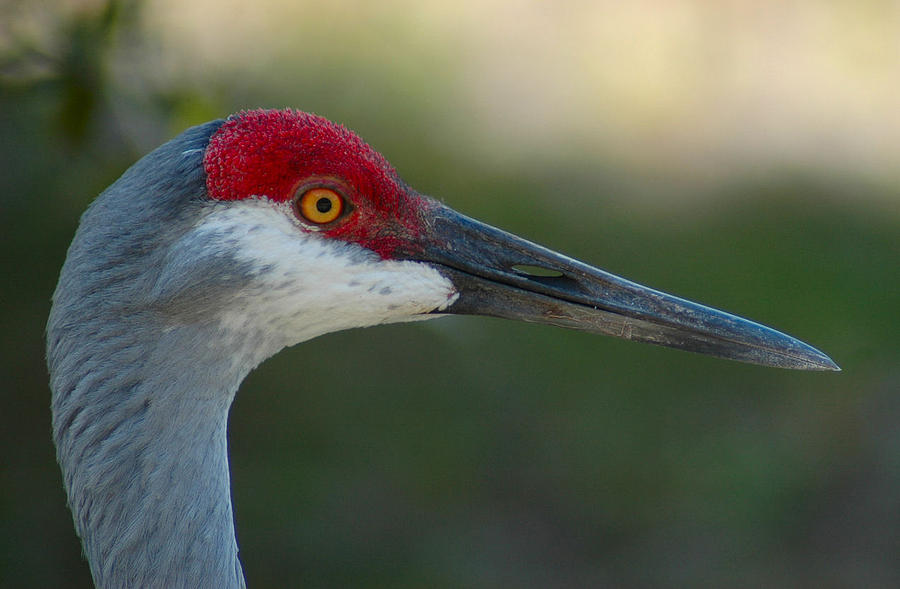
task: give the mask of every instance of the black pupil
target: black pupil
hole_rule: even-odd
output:
[[[332,207],[332,201],[325,197],[321,197],[323,198],[318,199],[316,203],[316,208],[318,212],[322,213],[326,213],[330,211]]]

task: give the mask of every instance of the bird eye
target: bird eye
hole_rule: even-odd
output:
[[[317,187],[305,191],[296,201],[295,206],[296,210],[303,219],[315,224],[327,224],[339,218],[344,210],[344,200],[336,191],[327,188]]]

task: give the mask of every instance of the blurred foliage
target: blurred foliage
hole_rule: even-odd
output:
[[[305,64],[345,90],[332,106],[320,85],[239,87],[224,71],[204,88],[186,83],[134,85],[111,73],[110,53],[140,42],[141,4],[108,1],[44,24],[53,40],[6,39],[0,64],[0,245],[3,279],[0,283],[0,413],[5,419],[0,434],[0,585],[7,587],[87,587],[91,582],[73,530],[50,440],[43,330],[56,277],[81,212],[90,200],[148,148],[185,127],[254,104],[286,101],[350,124],[389,156],[412,184],[447,198],[457,208],[639,281],[773,324],[823,348],[845,368],[843,374],[813,374],[764,369],[554,329],[485,319],[461,318],[333,334],[281,353],[251,375],[238,395],[230,427],[236,518],[245,571],[252,586],[468,587],[643,586],[897,586],[900,582],[900,248],[900,214],[856,205],[852,195],[880,189],[862,182],[833,182],[826,170],[736,177],[714,204],[640,209],[601,196],[622,185],[597,186],[589,173],[540,165],[510,175],[488,161],[475,162],[422,129],[418,116],[441,105],[390,106],[394,79],[371,74],[362,86],[317,62]],[[894,194],[865,202],[898,202]]]

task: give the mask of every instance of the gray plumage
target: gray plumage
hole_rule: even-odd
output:
[[[54,437],[76,526],[98,587],[233,587],[243,585],[232,520],[226,445],[227,413],[240,381],[258,362],[251,342],[222,341],[213,315],[249,283],[249,271],[213,244],[185,242],[173,247],[214,204],[206,198],[202,159],[209,137],[222,122],[214,122],[192,129],[146,156],[103,193],[84,214],[60,276],[47,329]]]

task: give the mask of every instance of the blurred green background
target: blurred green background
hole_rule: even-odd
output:
[[[282,352],[248,377],[234,405],[230,435],[236,522],[244,567],[251,586],[462,587],[900,587],[900,153],[900,10],[895,2],[643,1],[634,2],[398,1],[125,2],[5,0],[0,6],[0,414],[0,585],[6,587],[88,587],[91,580],[70,520],[51,442],[42,332],[56,278],[80,214],[92,198],[144,153],[189,126],[251,106],[294,106],[343,122],[385,154],[409,183],[459,210],[646,284],[771,324],[826,350],[844,369],[842,374],[801,373],[761,368],[556,329],[480,318],[457,318],[333,334]]]

